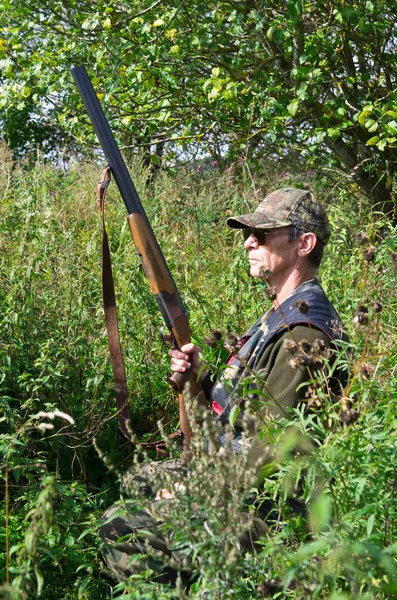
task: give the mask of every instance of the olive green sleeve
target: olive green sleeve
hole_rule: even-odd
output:
[[[329,348],[330,341],[327,335],[321,331],[304,325],[298,325],[282,334],[266,349],[256,369],[257,383],[259,393],[257,399],[253,403],[249,426],[249,430],[253,437],[250,452],[250,464],[262,465],[271,462],[273,453],[269,440],[260,434],[267,419],[276,420],[281,417],[288,417],[289,409],[296,407],[300,400],[304,398],[308,386],[303,385],[313,377],[306,366],[295,366],[293,359],[298,355],[287,351],[286,347],[287,343],[299,345],[306,342],[310,344],[319,339]]]

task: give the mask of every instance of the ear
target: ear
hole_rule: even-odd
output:
[[[298,256],[303,257],[309,255],[316,245],[317,241],[317,236],[313,233],[309,232],[304,234],[300,236],[298,245],[297,250]]]

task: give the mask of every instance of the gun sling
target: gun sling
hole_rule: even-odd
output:
[[[118,327],[115,291],[108,238],[105,223],[105,199],[107,188],[111,180],[111,170],[108,165],[102,171],[99,183],[97,187],[97,204],[102,216],[102,285],[103,301],[108,341],[115,387],[116,400],[116,404],[120,430],[127,439],[131,440],[130,427],[126,424],[130,422],[130,417],[128,405],[128,395],[126,378]]]

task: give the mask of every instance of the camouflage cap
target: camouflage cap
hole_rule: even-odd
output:
[[[255,212],[233,217],[227,218],[227,225],[232,228],[243,228],[248,227],[264,229],[265,230],[292,225],[300,229],[305,232],[310,232],[315,233],[318,239],[327,244],[331,234],[331,227],[326,213],[324,208],[314,197],[309,191],[292,188],[282,188],[271,193],[260,203]]]

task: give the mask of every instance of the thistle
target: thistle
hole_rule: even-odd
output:
[[[309,310],[309,306],[305,301],[301,300],[298,300],[292,305],[296,307],[301,314],[307,314]]]

